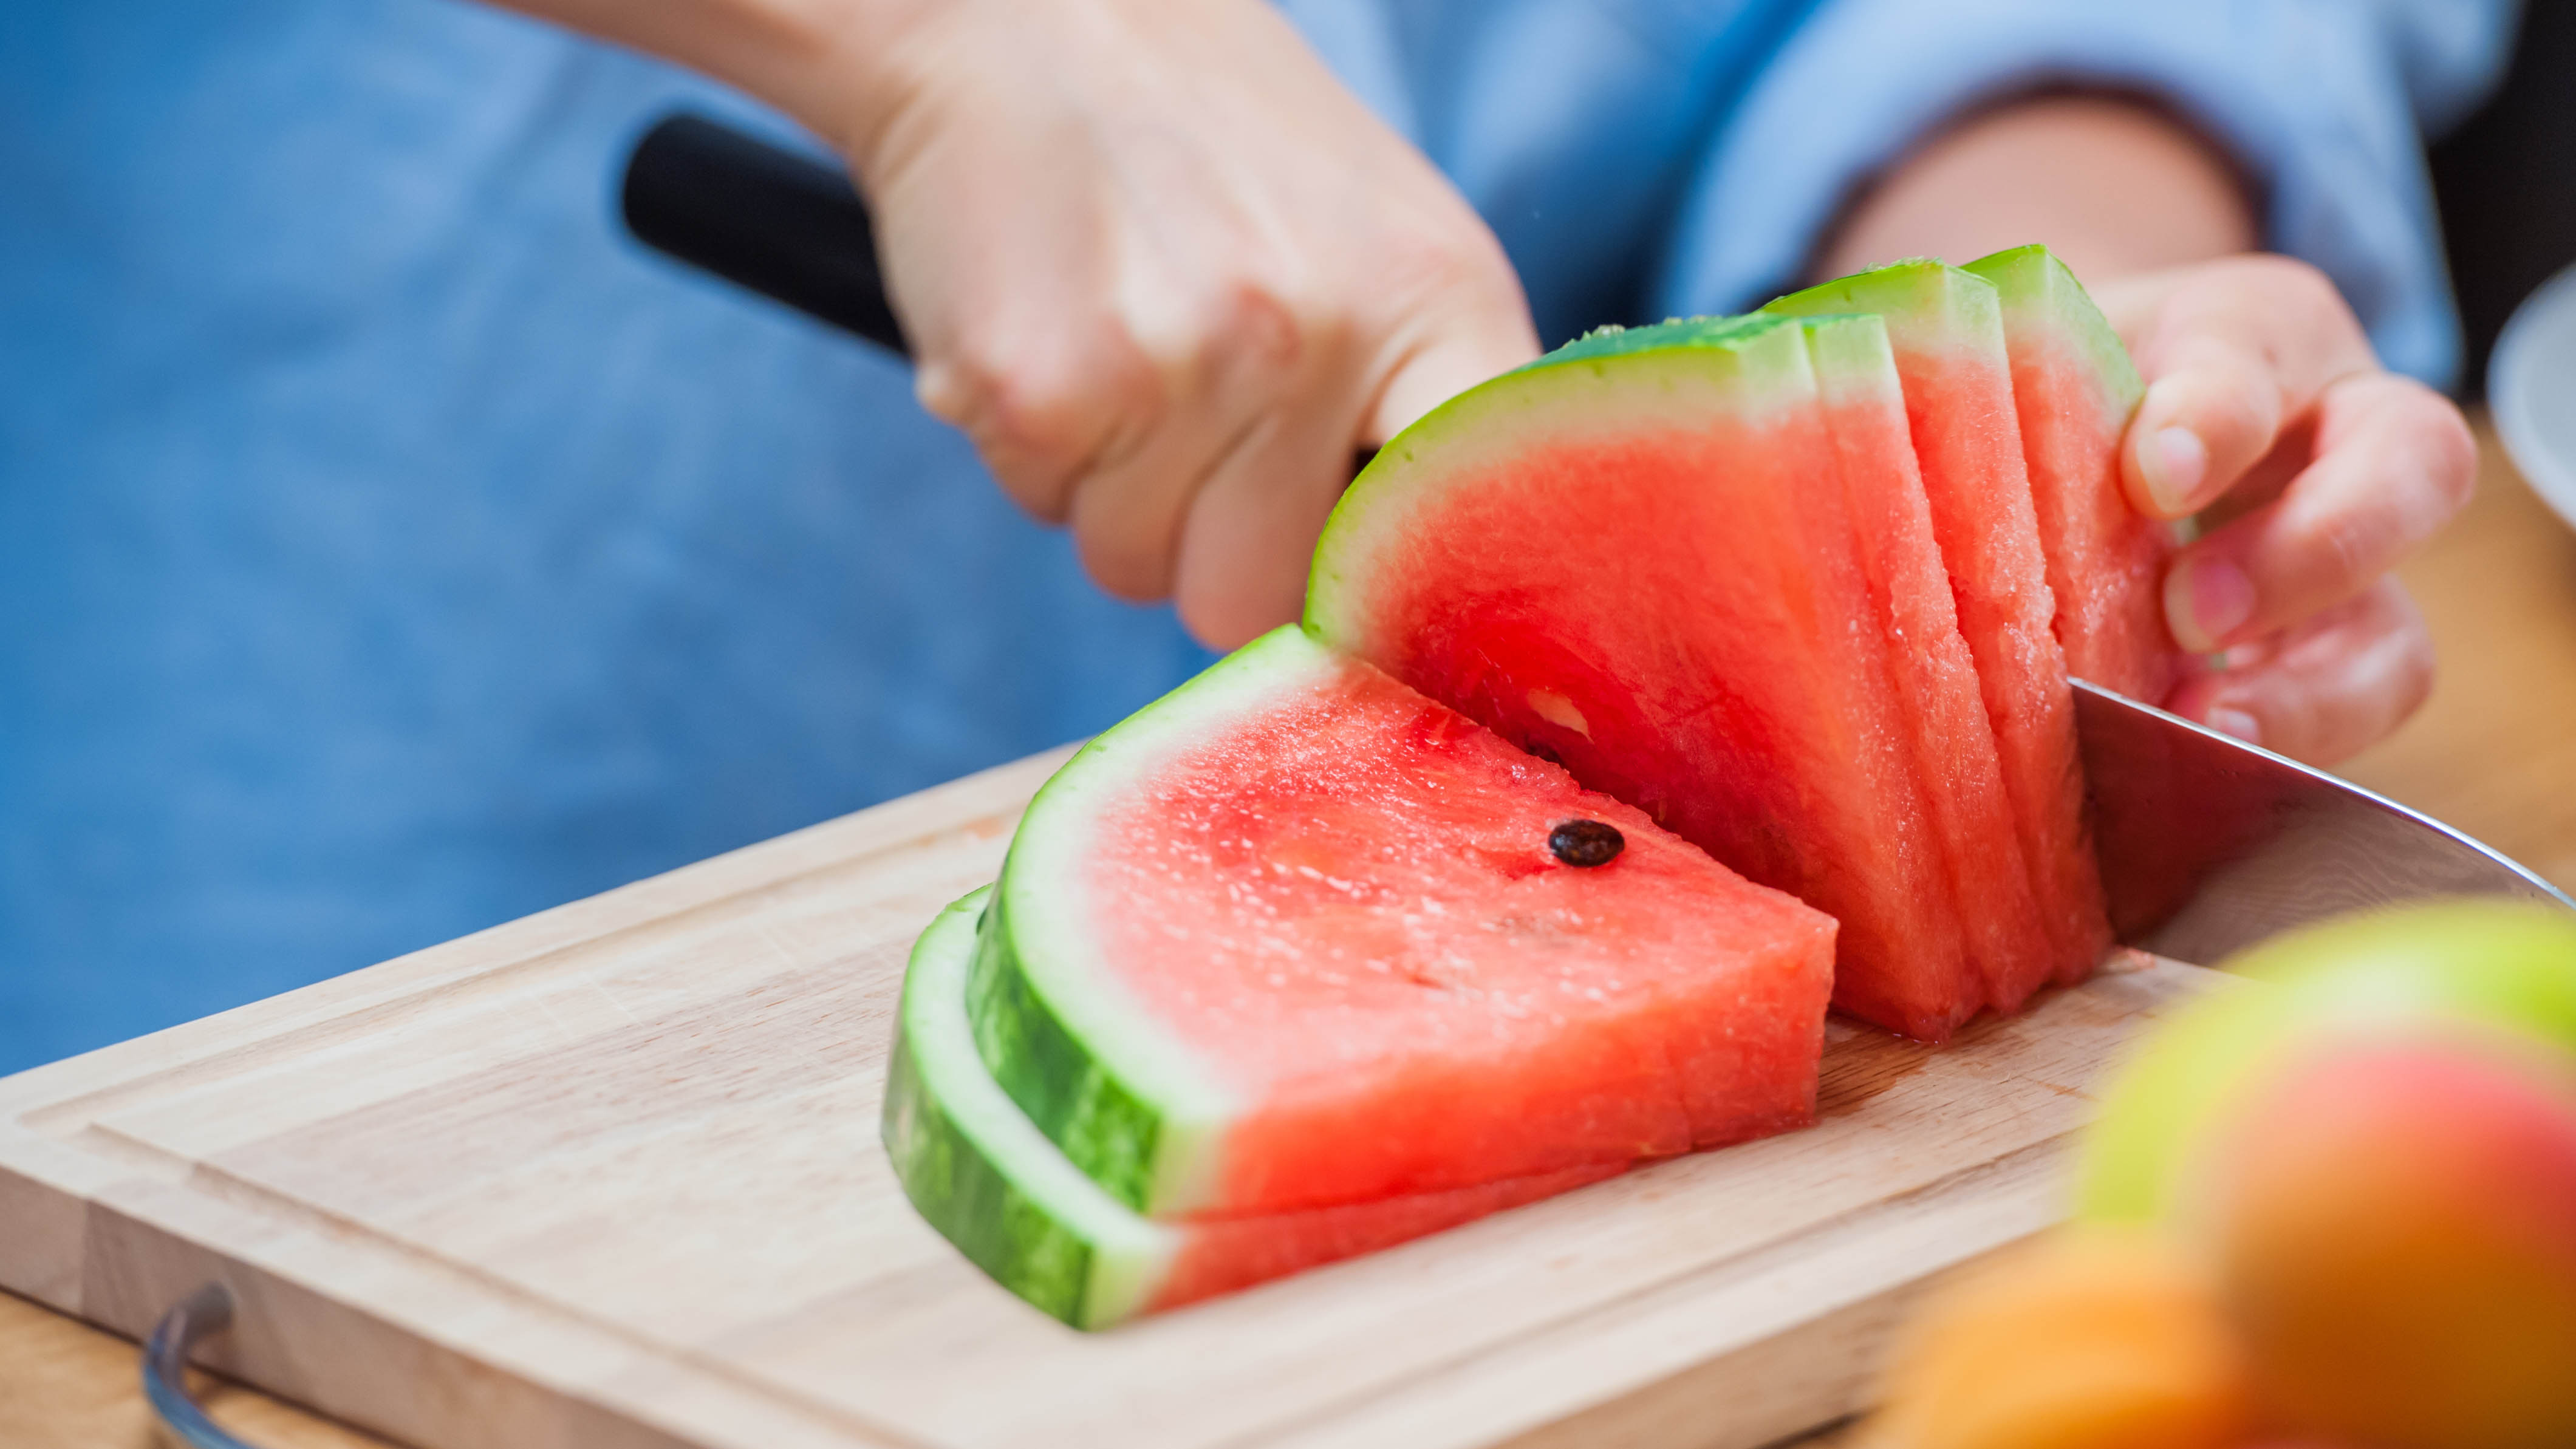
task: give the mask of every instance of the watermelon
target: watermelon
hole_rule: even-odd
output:
[[[980,1059],[1027,1118],[1118,1203],[1164,1220],[1289,1213],[1621,1164],[1801,1126],[1811,1119],[1836,927],[1826,915],[1744,880],[1649,819],[1292,625],[1261,638],[1090,743],[1037,794],[1017,831],[979,935],[966,1000]]]
[[[1431,1194],[1297,1213],[1179,1224],[1156,1222],[1112,1198],[1037,1130],[996,1082],[977,1053],[965,997],[988,887],[948,907],[918,939],[906,975],[883,1117],[883,1138],[904,1192],[931,1225],[1002,1286],[1074,1327],[1098,1328],[1402,1241],[1614,1175],[1624,1164],[1598,1165]]]
[[[1937,262],[1915,261],[1878,268],[1779,299],[1764,310],[1790,315],[1867,312],[1882,316],[1894,347],[1913,441],[1964,636],[1976,663],[2031,888],[2045,916],[2053,951],[2002,985],[2005,998],[2017,1000],[2049,979],[2072,981],[2090,973],[2110,943],[2103,896],[2085,826],[2069,674],[2053,629],[2054,609],[2022,447],[1999,299],[1992,283]]]
[[[1863,531],[1841,484],[1845,453],[1902,451],[1828,421],[1803,326],[1758,316],[1597,333],[1449,401],[1378,452],[1327,523],[1310,576],[1307,623],[1319,639],[1368,661],[1647,814],[1756,881],[1793,893],[1841,921],[1833,1001],[1860,1017],[1926,1039],[1941,1039],[1990,998],[1960,911],[2030,889],[2009,835],[1974,857],[1945,851],[1943,825],[1928,796],[1975,769],[1924,757],[1930,709],[1909,710],[1894,677],[1917,636],[1937,635],[1938,609],[1922,598],[1923,559],[1862,560]],[[1916,681],[1924,701],[1965,683],[1928,637]],[[1873,548],[1903,543],[1906,526],[1874,518],[1865,530]],[[1903,586],[1910,615],[1893,621],[1871,590]]]
[[[1825,415],[1840,454],[1844,488],[1890,657],[1891,673],[1965,933],[1965,946],[1986,982],[1986,1003],[2006,1012],[2022,1004],[2030,982],[2049,974],[2053,947],[2026,871],[1994,869],[1996,861],[2019,863],[2022,851],[1974,661],[1961,633],[1913,447],[1892,349],[1881,318],[1842,314],[1805,320]]]
[[[2054,628],[2072,675],[2149,703],[2161,703],[2181,674],[2182,655],[2167,626],[2162,605],[2162,578],[2183,537],[2173,525],[2138,513],[2123,490],[2119,459],[2123,436],[2145,388],[2117,335],[2069,270],[2040,245],[1999,252],[1964,268],[1995,286],[1999,297],[2017,417],[2055,611]]]

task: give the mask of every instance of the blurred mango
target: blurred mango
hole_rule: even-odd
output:
[[[2285,1075],[2244,1110],[2189,1215],[2194,1236],[2216,1248],[2224,1306],[2247,1351],[2265,1419],[2285,1429],[2375,1449],[2565,1449],[2576,1444],[2576,1060],[2433,1034],[2418,1042],[2372,1042],[2321,1055]]]
[[[2144,1232],[2098,1229],[2054,1234],[2009,1252],[1927,1299],[1895,1350],[1883,1387],[1883,1408],[1862,1430],[1854,1449],[2229,1449],[2242,1443],[2248,1423],[2249,1386],[2242,1354],[2226,1329],[2209,1275],[2164,1241]]]
[[[2078,1224],[1927,1300],[1892,1361],[1884,1403],[1857,1443],[1890,1449],[2576,1449],[2576,918],[2546,908],[2454,901],[2356,916],[2279,938],[2227,964],[2250,981],[2220,989],[2151,1032],[2112,1083],[2078,1160]]]
[[[2252,981],[2218,990],[2152,1032],[2113,1080],[2078,1160],[2078,1216],[2104,1222],[2148,1222],[2167,1216],[2195,1179],[2193,1158],[2221,1136],[2227,1111],[2259,1095],[2265,1078],[2336,1042],[2416,1038],[2428,1031],[2469,1033],[2576,1054],[2576,918],[2554,908],[2489,901],[2459,900],[2357,914],[2280,936],[2225,963],[2225,970]]]

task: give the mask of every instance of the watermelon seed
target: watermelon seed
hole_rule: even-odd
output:
[[[1587,868],[1605,865],[1617,857],[1624,848],[1624,837],[1617,828],[1604,822],[1588,819],[1574,819],[1558,823],[1548,834],[1548,848],[1557,859],[1567,865]]]
[[[1558,752],[1543,742],[1533,741],[1524,746],[1525,752],[1548,763],[1563,767],[1564,762]]]

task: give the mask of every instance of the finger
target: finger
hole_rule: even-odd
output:
[[[1166,409],[1158,371],[1110,325],[1069,326],[1060,321],[1040,329],[986,328],[971,342],[927,356],[916,372],[915,395],[926,411],[960,428],[1008,495],[1033,516],[1052,525],[1068,521],[1077,484],[1104,464],[1134,450]]]
[[[1115,239],[1095,218],[1102,202],[1055,153],[1053,138],[1008,126],[948,126],[871,182],[888,287],[916,353],[915,392],[925,409],[964,431],[991,472],[1017,503],[1044,522],[1066,521],[1075,483],[1109,457],[1134,449],[1152,430],[1168,400],[1156,361],[1137,341],[1121,312]],[[1043,229],[1025,223],[1031,214],[1055,219]]]
[[[2362,592],[2449,521],[2468,498],[2475,476],[2475,444],[2456,406],[2413,380],[2376,372],[2352,375],[2328,388],[2317,410],[2314,457],[2275,500],[2235,519],[2183,550],[2170,566],[2163,595],[2169,624],[2179,644],[2201,654],[2261,636]]]
[[[1348,354],[1320,347],[1305,386],[1240,442],[1192,498],[1181,541],[1174,595],[1185,626],[1212,647],[1230,647],[1300,615],[1314,544],[1349,479],[1353,445],[1370,446],[1390,438],[1439,402],[1537,355],[1536,335],[1510,273],[1497,268],[1503,286],[1487,290],[1465,287],[1384,342],[1375,365],[1335,360]],[[1346,390],[1345,379],[1382,378],[1364,392]]]
[[[1348,444],[1358,425],[1349,325],[1329,310],[1274,284],[1246,276],[1230,277],[1188,294],[1171,287],[1168,270],[1138,279],[1125,309],[1146,352],[1161,357],[1162,392],[1169,400],[1155,428],[1130,452],[1106,459],[1076,484],[1071,518],[1084,565],[1104,587],[1125,597],[1149,600],[1177,592],[1183,530],[1201,495],[1218,479],[1255,471],[1295,498],[1337,489],[1348,480]]]
[[[1361,443],[1372,446],[1384,443],[1440,404],[1471,387],[1531,361],[1541,354],[1536,332],[1516,280],[1507,269],[1494,269],[1501,285],[1465,286],[1458,302],[1444,313],[1443,325],[1396,340],[1378,367],[1384,380],[1367,403]]]
[[[2259,652],[2255,662],[2187,680],[2167,704],[2173,711],[2282,754],[2321,766],[2340,762],[2394,731],[2429,695],[2434,675],[2434,648],[2422,617],[2397,581],[2384,578],[2367,592],[2305,621]]]
[[[1185,628],[1211,648],[1231,648],[1302,614],[1306,580],[1316,539],[1350,479],[1351,439],[1361,431],[1362,401],[1355,388],[1320,379],[1241,435],[1190,500],[1178,545],[1174,600]]]
[[[2165,293],[2138,335],[2134,353],[2148,386],[2122,449],[2123,480],[2135,505],[2151,516],[2173,518],[2193,514],[2223,493],[2271,450],[2285,426],[2297,420],[2333,380],[2377,366],[2366,337],[2329,280],[2311,266],[2286,258],[2260,255],[2205,264]]]

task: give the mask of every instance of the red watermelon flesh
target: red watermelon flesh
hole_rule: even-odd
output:
[[[1909,262],[1861,273],[1778,300],[1766,308],[1796,315],[1865,312],[1882,316],[1894,347],[1911,433],[1964,636],[1975,659],[2028,877],[2048,927],[2051,956],[2025,965],[2000,990],[2015,1004],[2048,980],[2077,981],[2092,972],[2110,943],[2103,895],[2087,832],[2066,662],[2053,630],[2054,607],[2026,469],[1998,298],[1991,283],[1936,262]]]
[[[1806,324],[1825,416],[1841,457],[1844,488],[1889,655],[1890,670],[1963,926],[1966,946],[1988,984],[1990,1002],[2001,1010],[2013,1009],[2052,968],[2053,946],[2030,884],[1974,660],[1961,633],[1919,471],[1892,351],[1881,319],[1864,315],[1812,318]]]
[[[1358,659],[1331,651],[1293,627],[1266,636],[1099,738],[1042,790],[1022,823],[985,922],[969,1012],[994,1079],[1084,1172],[1131,1206],[1158,1217],[1224,1217],[1360,1203],[1725,1144],[1807,1123],[1811,1115],[1836,926],[1822,913],[1744,880],[1686,842]],[[1553,830],[1572,819],[1609,823],[1626,843],[1607,863],[1572,865],[1549,845]]]
[[[1435,1192],[1272,1215],[1197,1219],[1176,1227],[1183,1237],[1165,1277],[1145,1306],[1149,1312],[1171,1309],[1311,1268],[1379,1250],[1611,1178],[1627,1170],[1628,1162],[1609,1162]]]
[[[1590,786],[1630,802],[1755,880],[1789,891],[1841,921],[1834,1004],[1889,1028],[1937,1041],[1988,1001],[1987,985],[1964,949],[1960,912],[1906,722],[1801,327],[1761,317],[1720,324],[1681,323],[1589,338],[1454,399],[1378,454],[1327,525],[1309,585],[1308,624],[1324,641],[1368,659],[1528,749],[1560,759]]]
[[[1996,286],[1999,296],[2022,444],[2055,608],[2054,626],[2072,675],[2149,703],[2161,703],[2180,676],[2183,659],[2164,619],[2161,581],[2181,538],[2173,525],[2137,512],[2125,494],[2118,461],[2125,431],[2145,388],[2116,333],[2069,270],[2041,246],[2026,246],[1981,259],[1964,268]]]

